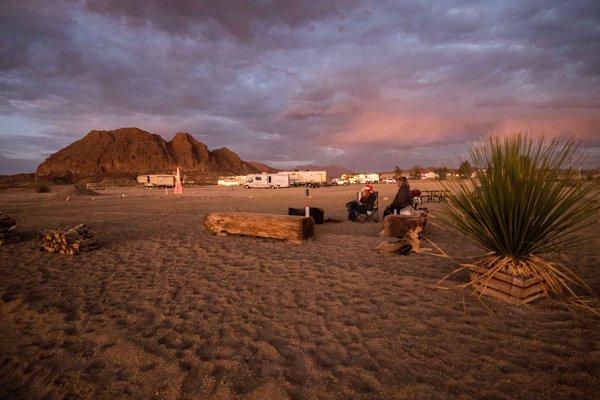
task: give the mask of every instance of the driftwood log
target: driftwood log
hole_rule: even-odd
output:
[[[15,220],[7,215],[0,212],[0,246],[6,244],[11,243],[15,243],[20,241],[20,237],[18,233],[18,227]]]
[[[210,232],[214,234],[221,235],[231,234],[253,236],[288,240],[297,243],[314,236],[314,220],[310,217],[238,212],[232,212],[216,213],[208,213],[204,220],[204,227]]]
[[[394,253],[396,254],[407,255],[413,250],[410,242],[406,239],[399,239],[401,240],[395,239],[398,241],[384,242],[380,243],[374,250],[378,252],[384,254],[389,254]]]
[[[39,246],[39,250],[54,253],[73,255],[82,252],[90,251],[98,248],[99,246],[92,233],[90,227],[84,224],[81,224],[76,226],[63,229],[53,230],[46,230],[41,233],[39,237],[40,241]]]
[[[427,219],[427,212],[414,211],[409,215],[389,215],[384,218],[384,228],[385,236],[398,238],[407,240],[412,247],[412,251],[416,252],[420,252],[420,245],[419,236],[423,229]]]

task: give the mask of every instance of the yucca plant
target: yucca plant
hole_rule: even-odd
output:
[[[549,253],[562,253],[576,245],[579,239],[574,235],[576,231],[595,222],[600,207],[598,182],[583,182],[571,185],[577,174],[576,166],[582,160],[578,153],[578,141],[572,138],[562,145],[557,139],[549,140],[542,138],[535,140],[529,135],[517,134],[512,136],[491,138],[469,149],[471,162],[478,171],[476,177],[466,180],[448,180],[444,185],[453,192],[454,197],[442,207],[444,219],[489,252],[472,265],[483,267],[488,271],[480,279],[472,280],[471,285],[483,285],[498,272],[524,278],[543,278],[545,290],[560,295],[569,294],[577,297],[571,287],[573,283],[586,284],[559,261],[550,261]]]

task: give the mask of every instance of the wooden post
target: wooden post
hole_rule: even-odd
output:
[[[210,232],[218,235],[227,234],[231,234],[252,236],[281,239],[296,243],[314,236],[314,220],[310,217],[268,214],[237,212],[226,212],[224,213],[210,213],[205,216],[203,224],[205,228]]]

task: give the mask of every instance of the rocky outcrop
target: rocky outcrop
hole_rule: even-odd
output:
[[[38,166],[37,173],[38,177],[65,178],[76,180],[91,176],[99,177],[116,176],[133,176],[146,173],[172,173],[178,165],[189,178],[199,180],[214,180],[220,175],[228,175],[264,172],[258,163],[245,162],[234,152],[226,148],[210,151],[205,144],[196,140],[191,134],[183,132],[177,133],[172,140],[166,141],[160,136],[135,128],[123,128],[110,131],[91,131],[83,138],[62,149],[51,156]]]

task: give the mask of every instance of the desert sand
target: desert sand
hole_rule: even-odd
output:
[[[381,255],[371,250],[380,243],[381,224],[346,222],[344,204],[354,198],[359,186],[312,188],[308,198],[302,188],[273,190],[211,187],[186,189],[183,196],[164,195],[164,190],[111,189],[98,195],[61,200],[53,193],[39,194],[24,190],[0,191],[0,209],[18,220],[24,239],[21,243],[0,247],[0,398],[43,399],[412,399],[592,399],[600,393],[600,318],[587,311],[570,308],[548,299],[520,308],[458,290],[446,290],[435,287],[438,281],[457,267],[452,261],[426,254]],[[210,211],[241,211],[287,213],[287,208],[308,206],[324,207],[326,217],[345,221],[317,226],[315,239],[299,245],[272,240],[236,236],[218,237],[209,235],[202,227],[203,216]],[[38,252],[35,239],[38,230],[77,224],[88,223],[103,246],[100,250],[72,257]],[[600,228],[598,224],[581,233],[582,249],[569,256],[573,269],[600,293],[598,236],[589,237]],[[433,214],[424,234],[453,256],[479,255],[481,251],[436,219],[438,204],[428,204]],[[378,185],[382,207],[392,199],[396,189],[394,185]],[[467,282],[467,274],[459,273],[449,279],[448,286]],[[435,182],[410,183],[423,190],[435,186]]]

